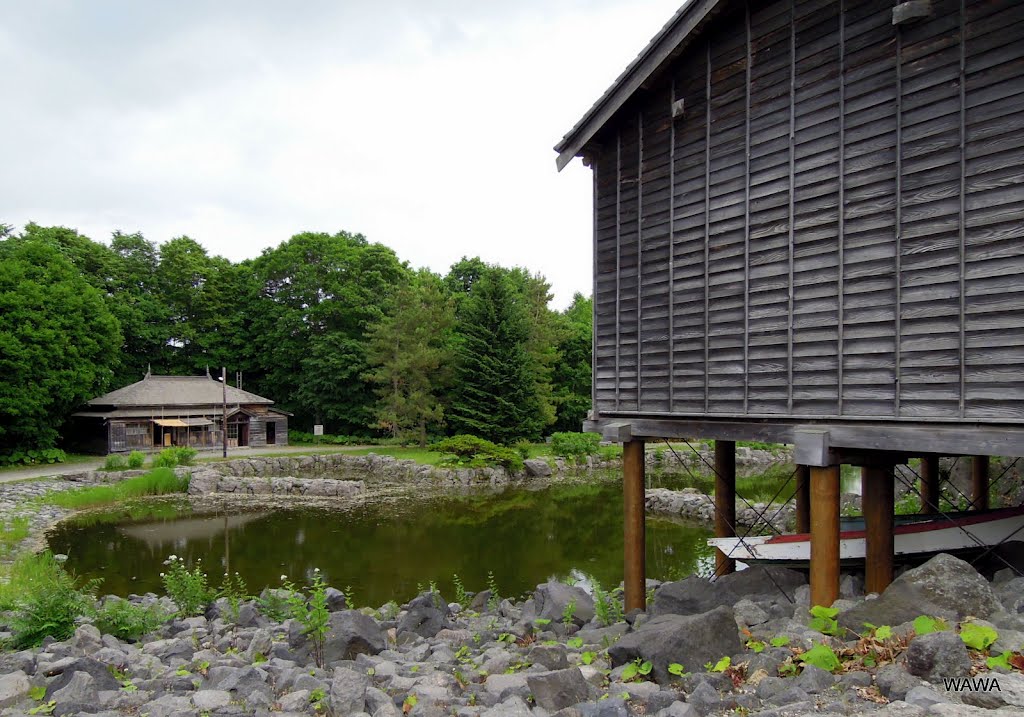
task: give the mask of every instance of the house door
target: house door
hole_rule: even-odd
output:
[[[266,424],[266,445],[276,445],[276,421],[268,421]]]

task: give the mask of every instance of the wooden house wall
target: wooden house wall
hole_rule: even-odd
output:
[[[637,100],[625,106],[588,147],[594,172],[595,292],[594,402],[600,415],[686,415],[822,417],[1024,423],[1024,50],[1024,3],[1017,0],[933,0],[934,16],[912,25],[892,26],[892,0],[816,0],[752,2],[718,17]],[[681,100],[685,112],[673,120],[672,106]]]

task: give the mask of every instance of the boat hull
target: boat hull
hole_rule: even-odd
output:
[[[948,520],[939,516],[918,516],[904,517],[894,529],[894,556],[899,561],[916,560],[940,553],[975,553],[1009,540],[1024,540],[1024,508],[1009,508],[999,510],[957,514]],[[709,539],[707,544],[720,549],[732,558],[747,563],[767,563],[793,565],[807,564],[810,559],[810,534],[789,534],[780,536],[761,536]],[[863,562],[865,555],[865,530],[840,530],[840,561],[845,564]]]

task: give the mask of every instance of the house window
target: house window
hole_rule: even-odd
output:
[[[238,423],[228,423],[228,436],[229,440],[238,440]]]

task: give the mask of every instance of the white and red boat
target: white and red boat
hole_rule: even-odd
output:
[[[1013,508],[949,513],[945,515],[933,514],[895,515],[894,538],[894,554],[897,560],[907,561],[930,556],[941,552],[956,553],[979,551],[1012,540],[1024,540],[1024,506]],[[722,550],[726,555],[748,564],[767,563],[786,565],[806,565],[810,558],[810,533],[781,535],[719,538],[708,539],[708,544]],[[840,528],[840,561],[846,563],[863,562],[865,555],[865,532],[863,518],[843,519]]]

